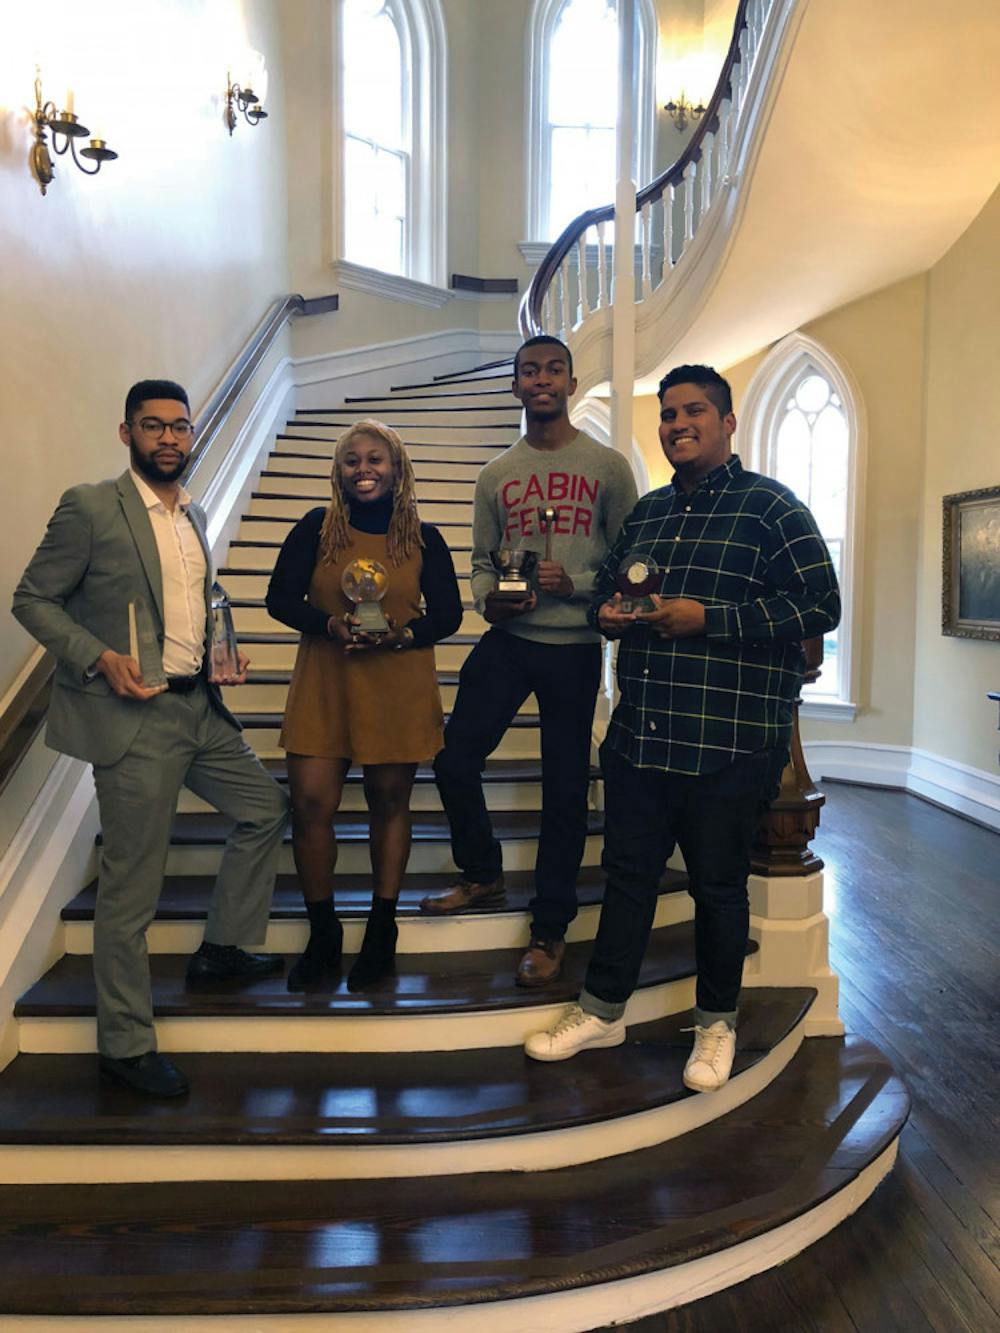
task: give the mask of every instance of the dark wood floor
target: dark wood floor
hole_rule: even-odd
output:
[[[628,1325],[632,1333],[854,1333],[994,1333],[1000,1329],[1000,981],[1000,836],[905,794],[826,783],[827,801],[815,847],[826,862],[827,910],[831,918],[831,962],[842,978],[841,1013],[849,1030],[870,1039],[889,1057],[911,1091],[913,1107],[895,1171],[855,1216],[792,1262],[712,1298]]]

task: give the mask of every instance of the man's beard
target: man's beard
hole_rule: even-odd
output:
[[[147,458],[139,452],[135,445],[134,441],[130,441],[130,455],[133,468],[148,480],[154,482],[172,482],[178,480],[183,474],[188,464],[189,459],[183,456],[174,467],[165,470],[157,465],[152,458]]]

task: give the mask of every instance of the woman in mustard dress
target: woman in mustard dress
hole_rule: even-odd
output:
[[[393,970],[396,939],[395,909],[411,842],[410,796],[418,763],[432,758],[442,746],[443,718],[432,645],[457,631],[463,613],[451,555],[436,527],[419,522],[412,465],[398,434],[378,421],[362,419],[337,441],[332,468],[332,499],[328,507],[314,509],[296,524],[282,545],[268,589],[267,606],[272,617],[302,632],[280,737],[287,756],[293,823],[293,854],[311,926],[307,948],[289,972],[289,990],[316,989],[332,982],[340,970],[343,930],[334,908],[332,881],[337,852],[333,821],[351,763],[361,765],[370,821],[373,898],[362,947],[346,981],[350,990],[365,989]],[[365,632],[341,583],[346,569],[357,560],[380,563],[389,577],[380,606],[391,628],[381,636]]]

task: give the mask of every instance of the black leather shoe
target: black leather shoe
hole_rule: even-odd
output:
[[[116,1082],[124,1084],[147,1096],[168,1098],[181,1096],[189,1092],[189,1083],[184,1074],[162,1053],[151,1051],[140,1056],[117,1059],[101,1055],[99,1059],[99,1067],[102,1075]]]
[[[288,992],[299,992],[308,990],[331,989],[340,975],[342,958],[343,930],[341,923],[336,921],[336,930],[327,934],[311,935],[304,952],[290,969],[287,982]]]
[[[187,983],[198,985],[216,981],[251,980],[281,972],[284,967],[283,955],[250,953],[234,945],[220,945],[204,942],[188,962],[186,974]]]

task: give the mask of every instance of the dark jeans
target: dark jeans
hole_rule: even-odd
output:
[[[535,877],[535,895],[530,904],[533,936],[547,940],[561,939],[577,911],[576,879],[585,846],[592,721],[601,668],[600,643],[554,645],[532,641],[493,627],[482,638],[463,664],[456,702],[444,732],[444,747],[433,762],[438,787],[451,827],[453,856],[463,875],[472,882],[485,883],[496,879],[502,868],[502,849],[495,837],[483,794],[482,775],[487,757],[497,747],[525,699],[533,692],[537,699],[541,726],[542,806]]]
[[[595,947],[587,971],[582,1007],[607,1018],[619,1016],[635,987],[655,913],[659,880],[676,843],[684,856],[695,907],[695,944],[697,971],[696,1016],[735,1016],[749,928],[748,880],[750,847],[761,816],[777,792],[787,753],[774,748],[745,755],[718,771],[697,776],[637,768],[605,744],[600,750],[605,790],[605,846],[603,860],[607,881]]]

